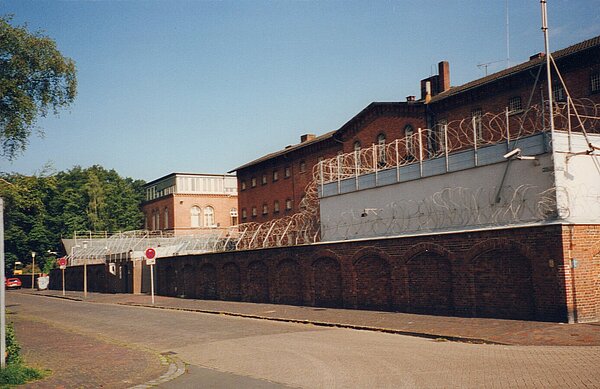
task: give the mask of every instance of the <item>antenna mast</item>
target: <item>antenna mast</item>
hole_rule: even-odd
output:
[[[547,0],[540,0],[541,5],[542,19],[542,30],[544,35],[545,43],[545,51],[547,74],[548,103],[549,107],[549,113],[551,137],[551,141],[555,140],[554,139],[554,134],[555,126],[554,128],[553,105],[553,95],[551,75],[551,55],[549,47],[548,29],[547,20]]]
[[[509,7],[508,0],[506,0],[505,4],[506,8],[506,56],[506,68],[510,68],[510,48],[509,27]]]

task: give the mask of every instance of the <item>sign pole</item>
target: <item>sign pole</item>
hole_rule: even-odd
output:
[[[151,294],[152,302],[153,306],[155,304],[154,289],[154,266],[156,259],[156,252],[154,248],[147,248],[144,253],[144,255],[146,259],[146,265],[149,265],[151,274],[150,273],[151,283]]]
[[[65,296],[65,269],[63,269],[65,268],[61,269],[62,273],[62,295]]]
[[[155,304],[154,289],[154,265],[150,265],[150,269],[151,275],[150,273],[151,283],[151,290],[152,302],[153,306]]]

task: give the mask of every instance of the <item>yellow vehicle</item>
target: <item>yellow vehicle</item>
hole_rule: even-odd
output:
[[[23,273],[23,263],[19,261],[16,261],[14,264],[13,274],[16,275],[22,275]]]

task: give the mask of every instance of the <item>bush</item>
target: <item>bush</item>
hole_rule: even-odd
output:
[[[7,354],[6,363],[7,365],[16,364],[20,364],[22,361],[20,354],[21,348],[16,339],[14,328],[12,323],[7,323],[6,330],[6,350]]]

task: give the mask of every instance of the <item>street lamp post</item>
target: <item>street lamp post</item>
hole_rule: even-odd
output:
[[[31,256],[32,254],[32,266],[31,270],[32,278],[32,283],[31,287],[32,291],[34,289],[35,281],[35,260],[36,252],[32,251]]]

